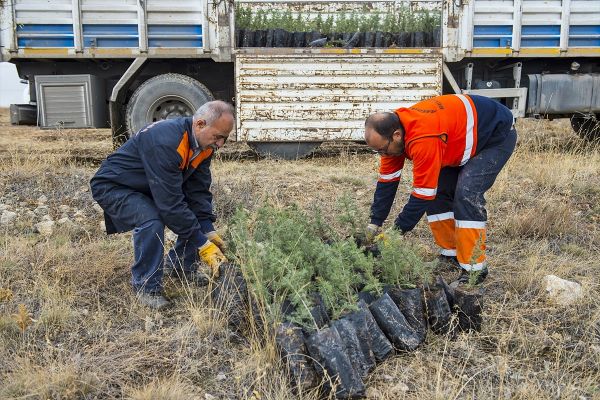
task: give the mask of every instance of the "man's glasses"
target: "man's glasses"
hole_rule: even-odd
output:
[[[383,155],[387,154],[388,149],[392,140],[391,138],[388,138],[388,142],[387,143],[383,148],[379,149],[373,150],[373,152],[378,154]]]

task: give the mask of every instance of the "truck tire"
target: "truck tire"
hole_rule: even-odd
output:
[[[151,78],[138,87],[127,103],[126,122],[129,134],[135,133],[147,125],[158,120],[175,118],[185,116],[192,116],[197,109],[205,103],[214,99],[212,94],[203,84],[192,78],[181,74],[169,73]]]
[[[583,114],[579,115],[575,115],[571,117],[571,125],[574,131],[582,138],[591,141],[595,141],[600,140],[600,114]]]

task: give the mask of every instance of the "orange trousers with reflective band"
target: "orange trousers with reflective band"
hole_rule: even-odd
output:
[[[484,147],[462,167],[447,167],[441,169],[438,184],[438,191],[435,199],[431,201],[427,211],[428,222],[436,243],[441,249],[441,254],[456,257],[461,267],[466,270],[480,270],[486,266],[486,230],[487,212],[485,208],[486,202],[484,194],[493,184],[497,176],[512,154],[516,143],[516,131],[513,129],[507,132],[496,132]]]

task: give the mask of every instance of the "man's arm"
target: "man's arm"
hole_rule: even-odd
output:
[[[371,209],[371,224],[381,226],[388,216],[392,206],[399,183],[404,162],[404,156],[394,156],[382,155],[379,171],[379,176]]]
[[[442,162],[442,150],[443,142],[437,138],[428,138],[414,142],[409,150],[413,161],[413,190],[407,203],[395,221],[395,227],[403,232],[407,232],[413,229],[426,211],[431,201],[436,198],[438,180]]]
[[[177,152],[176,147],[165,142],[164,138],[160,139],[158,135],[165,135],[171,132],[163,132],[164,128],[158,125],[155,132],[152,128],[145,132],[140,132],[139,144],[140,156],[148,181],[154,202],[165,225],[176,234],[187,239],[198,248],[205,244],[207,240],[194,213],[190,208],[185,200],[183,189],[183,178],[182,171],[178,168],[183,159]]]
[[[212,179],[210,168],[212,158],[212,154],[198,166],[196,170],[185,182],[183,188],[186,198],[187,203],[194,213],[200,224],[203,233],[211,232],[215,230],[213,224],[216,219],[213,207],[213,196],[210,190]]]

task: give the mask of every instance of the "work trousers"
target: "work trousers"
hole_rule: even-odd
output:
[[[440,173],[436,197],[431,203],[427,211],[428,222],[435,241],[440,246],[442,255],[451,256],[456,256],[461,268],[468,271],[475,270],[480,270],[486,267],[486,227],[487,217],[485,193],[494,183],[499,173],[510,157],[515,147],[517,136],[515,128],[502,132],[495,132],[481,150],[462,167],[444,167]]]

